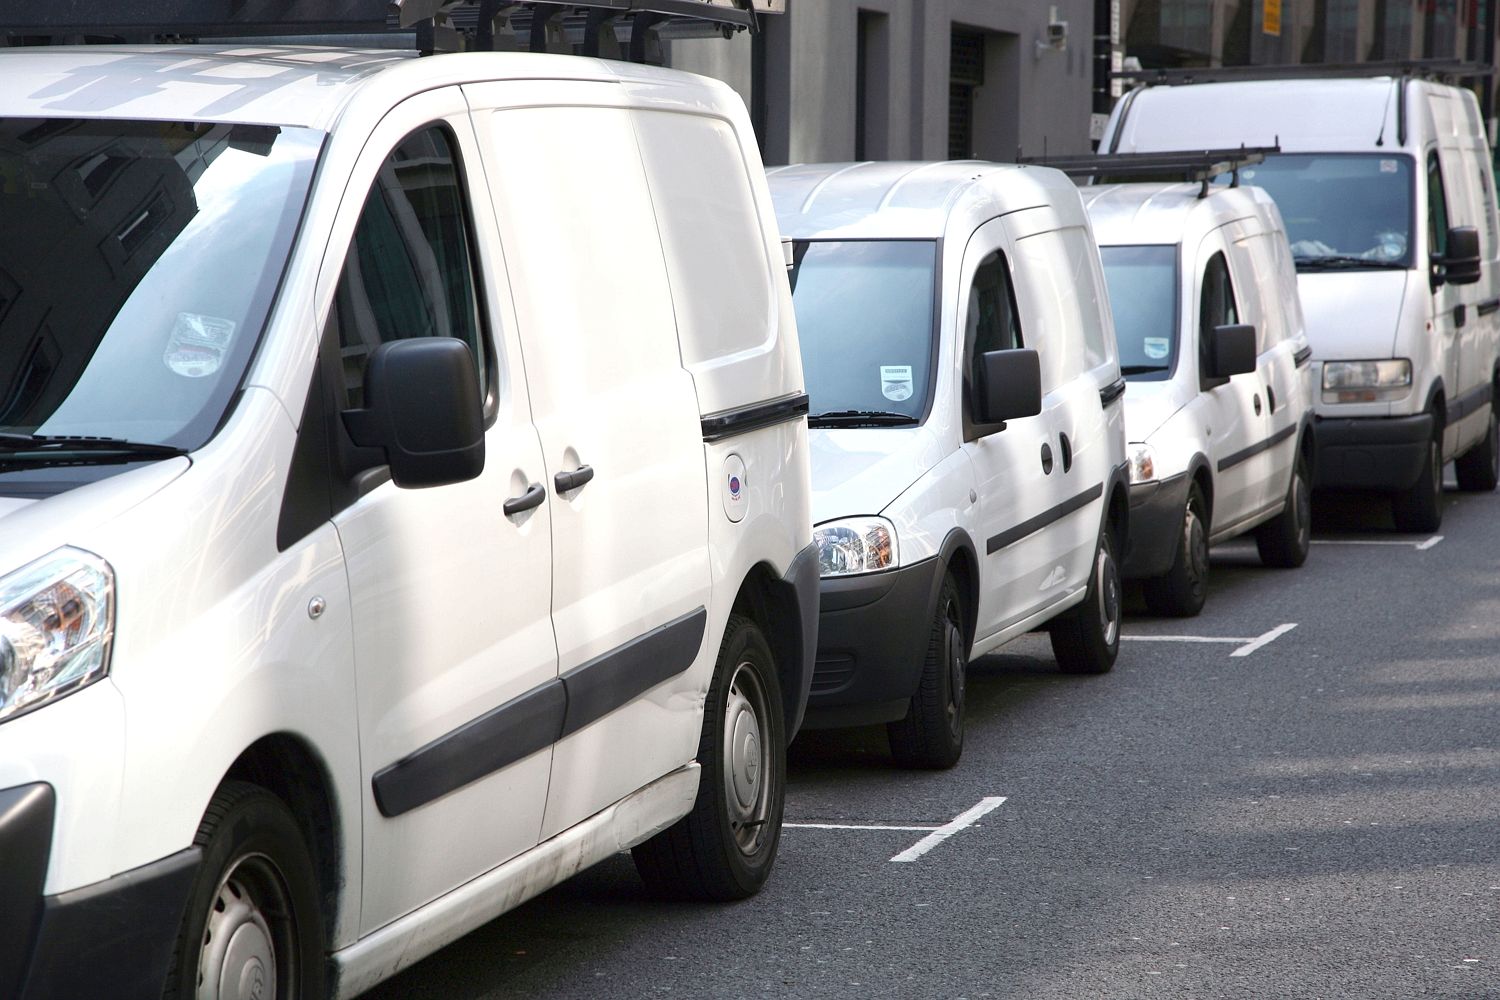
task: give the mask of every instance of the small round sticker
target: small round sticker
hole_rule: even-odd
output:
[[[1170,342],[1167,338],[1147,337],[1143,339],[1143,347],[1146,357],[1153,360],[1161,360],[1167,358],[1170,350]]]
[[[233,337],[235,326],[233,321],[218,317],[184,312],[178,314],[163,355],[163,361],[172,372],[190,378],[206,377],[218,371]]]
[[[904,401],[913,395],[913,380],[912,367],[908,365],[884,365],[880,367],[881,389],[884,397],[893,401]]]

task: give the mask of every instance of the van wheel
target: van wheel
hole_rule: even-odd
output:
[[[1171,567],[1165,576],[1143,580],[1143,593],[1148,609],[1155,615],[1185,617],[1197,615],[1205,604],[1209,569],[1208,544],[1207,506],[1198,483],[1191,483],[1184,510],[1182,530],[1178,538],[1177,550]]]
[[[753,619],[736,615],[730,617],[707,698],[698,755],[702,771],[693,811],[671,827],[631,850],[639,874],[652,892],[665,897],[724,901],[748,898],[760,889],[773,868],[779,842],[784,801],[786,748],[781,691],[769,646]]]
[[[1458,485],[1461,490],[1475,492],[1488,492],[1494,490],[1500,480],[1500,413],[1495,409],[1500,403],[1499,398],[1492,403],[1486,437],[1454,462]]]
[[[1421,533],[1434,531],[1440,526],[1442,517],[1442,463],[1439,440],[1439,435],[1429,442],[1428,459],[1415,485],[1408,492],[1394,495],[1391,501],[1393,519],[1397,531],[1408,533]]]
[[[1283,512],[1273,519],[1257,528],[1255,537],[1258,551],[1264,565],[1280,568],[1296,568],[1304,564],[1310,548],[1311,494],[1305,459],[1300,453],[1294,467]]]
[[[322,913],[312,859],[294,819],[280,799],[258,786],[243,782],[228,782],[212,797],[193,843],[202,850],[202,860],[189,900],[163,996],[167,1000],[311,1000],[325,995]]]
[[[1121,584],[1109,530],[1101,532],[1088,590],[1084,602],[1055,619],[1050,631],[1051,645],[1060,669],[1065,673],[1084,674],[1102,674],[1112,669],[1118,652],[1122,609]]]
[[[968,648],[964,633],[962,608],[958,588],[951,575],[945,575],[934,612],[921,679],[904,718],[887,725],[887,734],[893,757],[901,766],[940,769],[953,767],[961,756],[964,739],[965,674]]]

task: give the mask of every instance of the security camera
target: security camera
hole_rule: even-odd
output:
[[[1054,20],[1046,25],[1046,42],[1049,47],[1058,51],[1065,51],[1067,46],[1068,21]]]

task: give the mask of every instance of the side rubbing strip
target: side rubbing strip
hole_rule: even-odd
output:
[[[1303,367],[1311,360],[1313,353],[1311,346],[1300,348],[1294,355],[1294,360],[1296,367]]]
[[[702,437],[705,442],[711,442],[795,419],[809,412],[809,398],[804,392],[791,396],[724,411],[701,418]]]
[[[1099,392],[1102,406],[1107,406],[1119,398],[1126,392],[1127,384],[1122,376],[1110,384],[1100,389]]]
[[[1255,456],[1275,446],[1295,434],[1298,429],[1296,425],[1291,425],[1283,428],[1268,438],[1261,441],[1256,444],[1225,457],[1217,462],[1217,471],[1222,472]]]
[[[628,703],[643,692],[684,671],[692,664],[702,646],[707,620],[706,608],[699,608],[566,672],[560,677],[567,694],[567,707],[561,735],[565,737]]]
[[[1060,519],[1083,508],[1103,495],[1103,484],[1101,483],[1046,511],[988,539],[987,544],[987,554],[992,554],[1005,547],[1010,545]]]
[[[396,817],[550,746],[560,738],[566,710],[566,692],[560,679],[553,679],[498,707],[377,772],[371,780],[376,803],[383,817]]]

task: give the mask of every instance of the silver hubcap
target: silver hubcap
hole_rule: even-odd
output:
[[[951,732],[956,736],[961,732],[964,706],[966,674],[963,653],[963,644],[962,633],[953,621],[949,620],[946,626],[946,630],[950,691],[947,709],[948,720]]]
[[[764,827],[770,810],[770,748],[765,743],[762,723],[767,707],[766,697],[753,667],[748,663],[741,663],[736,668],[729,684],[724,727],[725,791],[730,823],[737,844],[743,853],[752,854],[758,849],[765,835]]]
[[[1202,586],[1208,572],[1208,547],[1201,517],[1193,507],[1189,506],[1186,510],[1183,542],[1187,556],[1187,569],[1196,589]]]
[[[270,863],[256,855],[237,862],[218,889],[206,924],[199,961],[198,1000],[271,1000],[278,996],[276,940],[264,911],[265,900],[257,899],[255,885],[260,880],[247,874],[247,869],[264,867]]]
[[[1294,490],[1292,507],[1297,537],[1300,544],[1305,547],[1310,536],[1311,505],[1310,490],[1305,479],[1300,470],[1294,474],[1293,490]]]
[[[1118,637],[1119,629],[1121,596],[1119,579],[1114,567],[1109,549],[1101,544],[1096,560],[1096,585],[1099,595],[1099,607],[1103,637],[1106,645],[1113,646]]]

